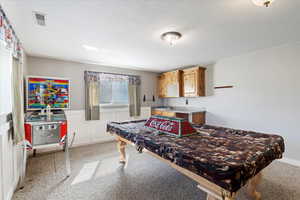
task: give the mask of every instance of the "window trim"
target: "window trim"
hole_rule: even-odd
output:
[[[105,108],[103,109],[108,108],[124,108],[129,107],[129,104],[114,104],[110,103],[112,104],[99,104],[100,106],[100,108]]]

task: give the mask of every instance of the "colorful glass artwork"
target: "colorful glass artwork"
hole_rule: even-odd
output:
[[[51,109],[68,109],[70,105],[69,92],[69,80],[63,79],[46,78],[36,77],[29,77],[27,83],[27,109],[32,110],[44,109],[45,108],[49,105],[51,106]]]

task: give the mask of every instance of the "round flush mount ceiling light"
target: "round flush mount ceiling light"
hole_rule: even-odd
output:
[[[264,5],[264,7],[268,7],[275,1],[273,0],[252,0],[255,5],[263,7]]]
[[[168,32],[166,32],[161,35],[161,39],[166,42],[170,45],[173,46],[177,40],[179,40],[182,36],[182,34],[178,32],[172,31]]]

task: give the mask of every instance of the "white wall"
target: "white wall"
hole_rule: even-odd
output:
[[[275,133],[279,134],[285,138],[286,150],[285,157],[300,161],[300,136],[299,131],[300,109],[300,43],[293,44],[288,44],[273,48],[261,50],[244,55],[225,59],[219,61],[215,64],[208,67],[206,74],[208,87],[207,92],[209,96],[189,99],[189,105],[206,107],[207,111],[207,124],[259,131],[269,133]],[[167,105],[185,105],[185,98],[178,98],[176,99],[167,99],[163,102]],[[224,85],[234,85],[233,89],[224,89],[212,90],[212,86],[221,86]]]
[[[100,115],[100,120],[88,121],[85,120],[85,110],[75,110],[65,111],[68,119],[68,126],[69,140],[71,141],[75,135],[73,146],[86,145],[86,144],[99,143],[109,141],[116,139],[112,135],[106,132],[106,126],[107,122],[116,121],[114,122],[132,120],[145,119],[149,118],[151,114],[151,107],[141,107],[141,116],[134,118],[129,116],[129,108],[110,108],[102,109]]]
[[[106,132],[106,126],[107,122],[116,121],[114,122],[133,120],[146,119],[150,117],[151,113],[151,107],[141,107],[141,116],[137,117],[129,117],[129,108],[106,108],[101,110],[100,116],[100,120],[86,121],[85,118],[85,110],[70,110],[66,111],[66,115],[68,120],[68,129],[69,143],[70,147],[73,147],[97,143],[101,143],[115,140],[115,136],[112,135]],[[38,153],[46,152],[56,150],[61,150],[63,147],[58,145],[47,145],[47,148],[44,147],[38,148]]]
[[[33,57],[28,57],[28,69],[27,74],[30,75],[42,76],[63,77],[67,77],[71,79],[71,87],[70,91],[71,97],[71,110],[77,110],[84,109],[84,98],[85,100],[84,91],[84,71],[86,70],[102,72],[119,73],[124,74],[139,75],[141,78],[141,95],[146,94],[147,99],[152,100],[152,95],[156,94],[156,81],[157,73],[139,71],[135,70],[123,69],[114,67],[106,66],[95,65],[85,64],[74,62],[43,58]]]
[[[84,71],[87,70],[102,72],[107,72],[127,74],[138,75],[141,77],[141,99],[145,93],[147,98],[147,99],[152,101],[152,95],[156,93],[156,81],[157,73],[139,71],[105,66],[93,65],[78,63],[74,62],[43,58],[33,57],[27,57],[28,66],[27,75],[60,77],[67,77],[71,79],[71,87],[70,91],[71,101],[71,109],[66,112],[68,123],[68,127],[69,139],[72,139],[75,132],[74,146],[89,144],[93,143],[109,141],[114,139],[110,134],[106,133],[106,123],[109,121],[118,121],[133,120],[129,116],[129,108],[117,108],[113,109],[105,108],[101,108],[101,113],[100,120],[92,121],[85,121],[84,101],[85,97],[84,88]],[[161,101],[156,101],[155,103],[149,102],[142,107],[141,116],[140,118],[149,118],[151,111],[150,107],[144,107],[147,105],[157,105],[161,103]],[[47,151],[46,149],[38,151]]]

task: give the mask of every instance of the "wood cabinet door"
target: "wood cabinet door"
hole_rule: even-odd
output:
[[[171,117],[175,117],[175,113],[173,112],[164,111],[163,113],[162,111],[162,116]]]
[[[201,67],[195,67],[197,68],[186,69],[188,70],[183,70],[183,92],[185,97],[190,97],[205,96],[205,68]]]
[[[182,95],[182,86],[181,75],[182,71],[181,70],[177,70],[175,71],[168,72],[161,74],[158,78],[158,95],[160,98],[171,97],[181,97]]]
[[[158,81],[157,85],[158,95],[161,99],[162,98],[166,97],[166,90],[164,86],[166,81],[165,82],[165,77],[164,75],[160,75],[159,77],[158,75]]]
[[[162,111],[156,110],[154,110],[150,113],[153,115],[162,115]]]
[[[198,92],[198,87],[197,89],[198,81],[198,71],[196,70],[188,70],[183,72],[184,92],[184,96],[186,97],[190,97],[197,96]]]
[[[205,96],[205,68],[199,68],[199,72],[198,83],[198,96]]]
[[[204,112],[200,112],[198,113],[193,113],[192,116],[192,122],[199,125],[202,125],[206,123],[206,113]]]
[[[175,117],[175,113],[173,112],[167,111],[153,110],[152,113],[152,115],[157,115],[171,117]]]

